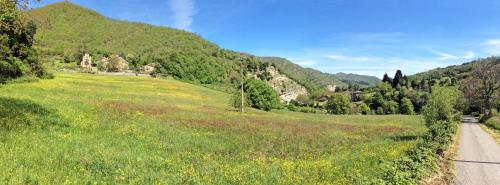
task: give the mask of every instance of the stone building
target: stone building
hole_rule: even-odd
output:
[[[82,66],[80,67],[87,68],[92,68],[92,59],[90,55],[91,54],[86,53],[83,57],[83,58],[80,65]]]

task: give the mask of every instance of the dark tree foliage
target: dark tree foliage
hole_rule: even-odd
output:
[[[395,74],[394,78],[392,82],[392,87],[395,88],[399,85],[400,86],[402,86],[403,80],[403,75],[401,70],[397,70]]]
[[[392,85],[392,80],[388,75],[386,72],[383,77],[382,82],[387,83],[391,83]]]

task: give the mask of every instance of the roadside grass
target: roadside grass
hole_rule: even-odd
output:
[[[52,184],[112,183],[123,184],[154,184],[158,183],[173,184],[363,184],[383,175],[383,164],[401,157],[406,150],[416,145],[416,139],[426,132],[421,116],[388,115],[384,116],[336,116],[290,112],[279,110],[268,112],[250,109],[244,115],[234,111],[229,105],[229,94],[173,80],[140,77],[104,76],[96,75],[59,73],[53,80],[42,80],[32,83],[8,84],[0,87],[0,118],[2,125],[0,145],[0,184],[24,184],[29,183]]]
[[[485,124],[480,124],[481,128],[487,132],[494,138],[497,143],[500,143],[500,116],[493,116],[486,121]]]
[[[500,131],[500,116],[494,116],[492,117],[487,120],[486,120],[485,124],[489,127],[498,131]]]

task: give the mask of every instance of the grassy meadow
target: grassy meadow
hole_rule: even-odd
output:
[[[235,111],[229,105],[229,94],[169,79],[59,73],[55,79],[29,83],[11,84],[0,86],[0,184],[40,183],[45,184],[79,184],[86,183],[109,184],[319,184],[360,184],[381,176],[383,164],[404,155],[404,151],[416,143],[415,138],[425,133],[422,117],[397,115],[377,116],[359,116],[353,115],[337,116],[288,112],[279,110],[267,112],[252,109],[243,115]]]

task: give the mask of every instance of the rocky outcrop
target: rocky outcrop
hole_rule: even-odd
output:
[[[327,87],[328,91],[332,92],[336,92],[336,90],[337,86],[335,85],[327,85]]]
[[[151,74],[155,69],[155,65],[153,64],[150,64],[146,65],[142,67],[141,68],[141,73],[147,74]]]
[[[253,75],[256,79],[259,74],[266,73],[267,78],[267,82],[278,94],[281,100],[288,103],[292,100],[296,100],[299,95],[308,95],[308,93],[307,89],[293,80],[289,78],[285,75],[280,73],[274,66],[270,66],[265,69],[265,71],[262,71],[257,74]]]
[[[99,70],[103,71],[112,72],[121,72],[129,70],[129,65],[127,61],[118,55],[111,55],[113,56],[103,58],[99,61],[98,66]]]

